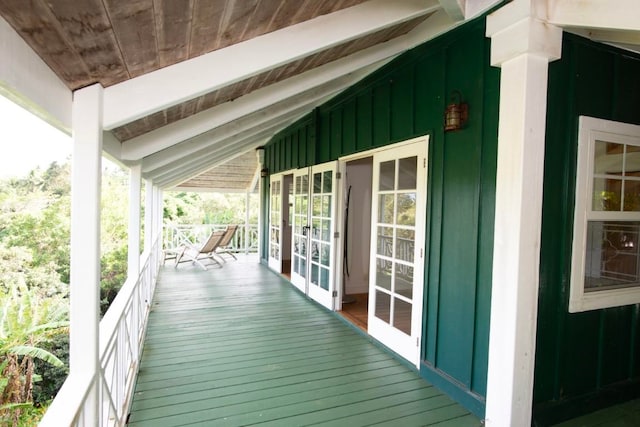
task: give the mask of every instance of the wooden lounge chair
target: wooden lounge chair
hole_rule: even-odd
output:
[[[212,265],[211,263],[206,264],[202,261],[211,260],[220,267],[222,267],[222,263],[215,258],[217,248],[218,248],[224,236],[225,231],[214,231],[200,246],[186,245],[177,257],[175,265],[177,267],[180,263],[192,261],[191,262],[200,266],[205,270],[207,270],[207,266]]]
[[[224,262],[224,258],[221,256],[224,254],[228,255],[234,259],[237,260],[236,256],[231,252],[232,247],[231,244],[234,235],[238,228],[238,225],[229,225],[226,229],[224,235],[221,240],[217,249],[216,248],[216,253]]]

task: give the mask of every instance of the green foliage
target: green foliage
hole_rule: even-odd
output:
[[[246,194],[228,193],[203,193],[167,192],[164,199],[164,220],[176,224],[240,224],[245,222]],[[250,222],[257,223],[258,209],[259,200],[256,194],[250,194]]]
[[[68,305],[66,296],[61,294],[45,296],[36,288],[30,289],[25,285],[10,285],[8,292],[0,292],[0,419],[17,426],[26,403],[32,402],[33,383],[36,378],[33,360],[38,359],[58,367],[64,366],[64,362],[40,345],[53,337],[68,331]]]

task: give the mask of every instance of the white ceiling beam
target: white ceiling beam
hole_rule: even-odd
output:
[[[569,31],[595,41],[620,44],[636,45],[640,45],[640,31],[617,31],[611,30],[589,29],[570,29]]]
[[[541,18],[554,25],[567,28],[571,27],[610,30],[617,30],[640,31],[640,3],[636,0],[549,0],[547,6],[547,16]]]
[[[298,117],[288,117],[270,125],[271,126],[253,130],[248,130],[240,134],[235,135],[216,145],[192,154],[173,164],[162,167],[146,175],[155,181],[164,179],[168,176],[183,175],[188,177],[194,167],[210,163],[212,159],[218,159],[220,153],[224,153],[228,156],[227,160],[236,155],[238,147],[243,147],[248,143],[271,137],[277,131],[295,120]]]
[[[181,62],[109,87],[105,90],[104,127],[109,130],[170,107],[299,59],[432,12],[440,8],[437,0],[397,0],[392,2],[385,0],[371,0],[364,3],[266,34],[189,60]]]
[[[71,135],[72,119],[72,92],[27,44],[4,19],[0,16],[0,95],[4,96],[26,109],[68,135]]]
[[[440,4],[450,18],[456,21],[465,20],[465,8],[466,0],[439,0]]]

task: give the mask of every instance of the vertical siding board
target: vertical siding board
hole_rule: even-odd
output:
[[[342,132],[343,146],[343,152],[345,155],[356,152],[356,98],[351,98],[345,104],[343,112]]]
[[[369,88],[357,96],[356,101],[356,150],[361,151],[365,150],[373,146],[373,138],[372,134],[373,130],[373,117],[372,108],[373,104],[372,93]]]
[[[390,142],[390,84],[387,78],[384,81],[373,89],[373,146],[376,147],[384,146]]]
[[[600,369],[601,373],[600,384],[611,384],[630,378],[629,366],[633,343],[630,339],[630,334],[621,333],[619,332],[627,330],[632,321],[632,313],[629,307],[619,307],[602,311],[603,323],[602,340],[599,344],[602,355]]]
[[[447,49],[447,87],[449,91],[460,90],[473,111],[464,130],[445,133],[444,160],[444,183],[443,210],[446,214],[442,221],[442,253],[453,255],[441,258],[441,282],[447,285],[440,288],[437,350],[438,367],[466,386],[471,387],[472,364],[474,345],[478,247],[478,233],[480,158],[482,123],[482,76],[480,71],[484,62],[483,39],[475,38],[455,43]]]
[[[472,383],[472,390],[482,396],[486,395],[489,334],[493,255],[493,241],[495,206],[495,194],[497,162],[497,139],[499,99],[499,83],[500,73],[499,69],[489,66],[490,42],[485,39],[484,46],[485,65],[484,72],[483,125],[481,163],[478,249],[477,294],[475,312],[475,326]]]
[[[292,158],[293,136],[291,135],[287,135],[284,140],[285,141],[284,156],[285,160],[284,163],[285,165],[283,169],[288,170],[292,168]]]
[[[342,122],[343,108],[336,108],[330,112],[330,127],[331,137],[330,135],[331,143],[331,153],[344,153],[343,147],[342,130]],[[336,157],[329,156],[329,159]]]
[[[390,101],[391,105],[390,132],[391,140],[396,141],[408,139],[415,134],[413,130],[414,106],[414,89],[415,85],[413,71],[414,67],[406,67],[394,77],[390,83]]]
[[[563,310],[559,309],[566,300],[569,272],[566,266],[570,259],[571,249],[571,238],[561,236],[570,236],[574,198],[574,191],[568,187],[575,185],[571,177],[575,176],[575,161],[571,162],[576,152],[576,144],[553,144],[547,143],[545,149],[545,170],[543,186],[543,212],[541,236],[540,286],[538,306],[538,329],[536,347],[536,362],[534,388],[534,402],[560,399],[558,386],[561,352],[557,350],[559,343],[563,341],[565,335]],[[573,112],[569,100],[574,98],[573,79],[569,78],[573,74],[571,45],[563,43],[563,60],[550,63],[549,69],[548,100],[546,135],[547,141],[571,141],[576,135],[567,124]],[[564,277],[562,284],[555,281],[560,277]]]
[[[331,121],[331,113],[324,111],[319,114],[319,132],[317,144],[317,154],[316,163],[323,163],[329,161],[331,157],[332,146]]]
[[[444,53],[440,50],[435,53],[422,58],[416,63],[415,82],[415,106],[414,121],[417,134],[421,134],[430,130],[430,151],[429,178],[428,189],[429,205],[427,241],[428,256],[425,260],[425,282],[426,286],[425,295],[425,319],[426,323],[425,332],[425,359],[431,366],[437,366],[436,352],[437,344],[438,308],[440,281],[440,270],[442,230],[442,197],[443,191],[444,135],[442,123],[443,106],[442,101],[442,95],[445,83],[445,70]]]

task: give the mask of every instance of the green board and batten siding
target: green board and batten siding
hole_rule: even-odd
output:
[[[640,57],[576,37],[565,33],[561,60],[550,64],[549,82],[541,261],[534,407],[537,424],[543,425],[572,417],[604,405],[640,394],[640,305],[636,305],[571,314],[567,311],[571,263],[577,147],[578,116],[583,115],[640,125]]]
[[[484,36],[484,21],[478,20],[408,52],[275,136],[265,147],[266,162],[270,172],[275,173],[326,162],[348,155],[426,134],[430,135],[427,232],[427,261],[425,271],[425,301],[422,375],[455,397],[478,415],[483,415],[486,386],[492,257],[499,79],[499,70],[488,66],[490,42]],[[444,134],[443,115],[452,90],[459,90],[470,107],[470,120],[465,130]]]

